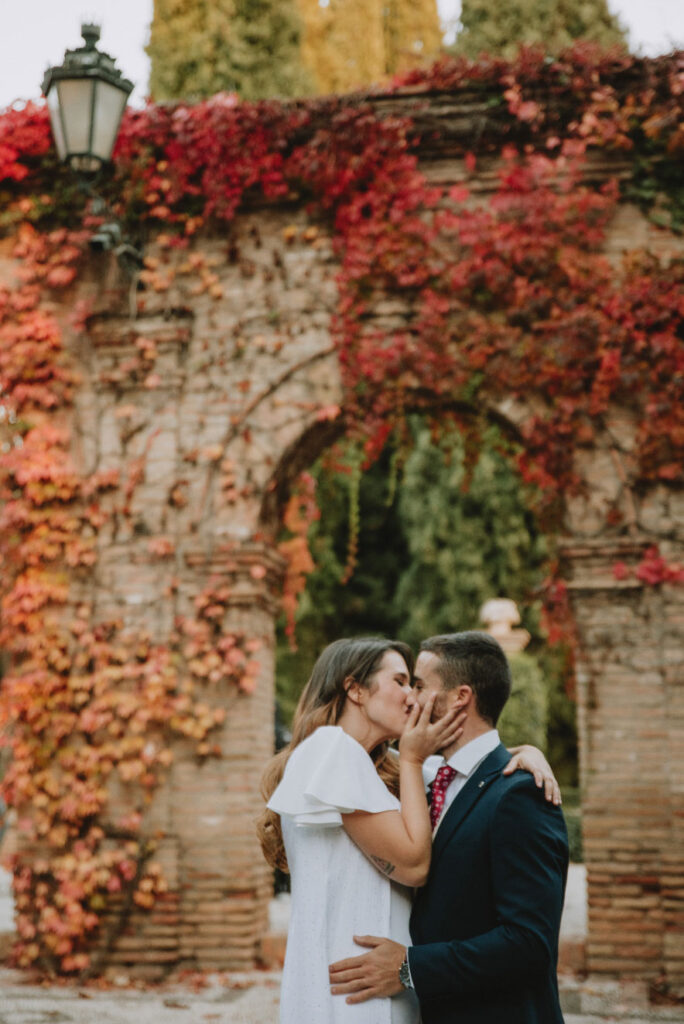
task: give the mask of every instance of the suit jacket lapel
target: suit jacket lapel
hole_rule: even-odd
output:
[[[510,759],[510,754],[501,743],[497,748],[486,757],[452,802],[439,825],[434,839],[432,853],[432,863],[436,861],[448,844],[451,838],[460,826],[491,783],[500,776],[502,770]]]

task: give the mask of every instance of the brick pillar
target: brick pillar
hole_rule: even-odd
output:
[[[212,695],[212,703],[224,702],[227,712],[225,724],[211,734],[211,743],[220,746],[220,757],[196,758],[191,743],[177,743],[167,780],[157,792],[145,820],[146,832],[161,837],[154,859],[161,863],[170,890],[150,912],[135,912],[124,935],[117,942],[106,962],[111,967],[155,977],[168,968],[217,969],[244,969],[254,967],[261,939],[268,929],[268,906],[272,893],[272,872],[264,860],[255,835],[255,819],[261,808],[259,786],[262,770],[274,747],[274,623],[282,581],[283,561],[274,549],[262,543],[248,543],[223,554],[206,555],[198,550],[185,553],[186,571],[179,588],[194,597],[208,578],[231,589],[225,628],[259,639],[262,648],[254,655],[261,668],[254,694],[231,691]]]
[[[665,985],[673,992],[684,993],[684,674],[684,597],[681,586],[645,585],[632,573],[650,542],[629,540],[611,542],[587,540],[564,545],[569,591],[579,633],[578,706],[584,842],[588,882],[588,923],[587,964],[590,972],[636,978]],[[613,570],[616,562],[624,562],[631,571],[624,579],[617,579]]]
[[[663,943],[664,974],[671,991],[684,999],[684,586],[664,588],[663,615],[663,676],[665,685],[668,720],[668,746],[669,758],[668,775],[671,809],[669,842],[663,850],[662,883],[663,912],[665,929]],[[680,557],[679,562],[684,564],[684,558]]]

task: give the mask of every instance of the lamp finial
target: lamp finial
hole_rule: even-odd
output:
[[[99,25],[92,23],[83,23],[81,26],[81,33],[85,43],[85,47],[87,50],[91,50],[95,49],[96,45],[100,38],[101,30]]]

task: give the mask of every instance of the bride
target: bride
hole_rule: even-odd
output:
[[[461,733],[464,714],[454,711],[431,723],[434,697],[421,709],[411,693],[413,653],[401,642],[374,638],[335,640],[319,656],[295,712],[292,742],[267,765],[261,790],[268,804],[259,821],[258,833],[267,862],[291,873],[292,906],[281,994],[280,1024],[418,1024],[419,1010],[413,989],[394,997],[353,1005],[329,993],[328,964],[358,954],[352,935],[385,935],[408,946],[412,888],[424,884],[429,870],[432,834],[421,765],[429,755],[454,743]],[[539,750],[526,747],[514,759],[515,766],[538,773],[550,770]],[[387,748],[389,741],[399,738],[399,758]]]

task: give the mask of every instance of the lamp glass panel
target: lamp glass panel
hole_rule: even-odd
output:
[[[53,84],[48,93],[47,98],[47,102],[53,135],[58,155],[60,160],[64,160],[66,156],[66,145],[62,125],[59,106],[59,96],[57,86]]]
[[[81,154],[90,152],[92,93],[95,84],[93,79],[82,78],[60,81],[57,85],[65,135],[66,154]]]
[[[124,91],[109,83],[98,81],[96,88],[92,148],[91,152],[103,161],[109,161],[114,146],[124,108],[127,100],[127,95]]]

